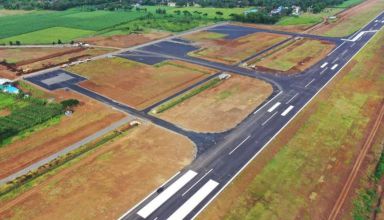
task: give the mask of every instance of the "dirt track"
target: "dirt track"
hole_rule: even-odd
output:
[[[384,113],[384,103],[383,103],[378,116],[367,139],[364,144],[362,149],[359,154],[351,172],[348,177],[346,182],[328,218],[330,220],[336,220],[344,203],[350,191],[351,187],[354,182],[357,175],[363,162],[366,157],[367,153],[371,146],[377,131],[380,126],[381,122],[383,121]]]

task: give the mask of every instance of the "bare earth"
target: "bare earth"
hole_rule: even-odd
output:
[[[0,148],[0,178],[3,178],[37,161],[63,149],[106,127],[112,123],[124,117],[122,113],[115,111],[108,107],[76,93],[61,91],[56,91],[54,94],[58,100],[73,98],[77,99],[81,102],[80,106],[76,107],[73,115],[69,117],[63,115],[59,122],[51,126],[44,127],[23,138],[17,140],[10,144]]]
[[[194,154],[193,143],[187,139],[161,128],[148,124],[144,124],[134,128],[121,138],[104,145],[75,163],[51,176],[30,190],[11,200],[0,199],[0,219],[37,219],[41,220],[64,219],[107,219],[116,219],[186,165],[190,163]]]
[[[125,48],[149,42],[155,40],[170,36],[170,33],[166,32],[150,32],[152,33],[138,34],[119,35],[109,36],[99,36],[87,38],[80,39],[79,41],[88,43],[93,45],[102,46],[114,47],[121,48]]]
[[[263,81],[243,76],[232,75],[232,77],[224,81],[220,84],[214,87],[208,89],[168,110],[157,115],[158,117],[176,124],[187,129],[200,132],[218,132],[228,130],[234,127],[247,117],[247,116],[272,94],[273,90],[271,85]]]
[[[167,61],[157,66],[148,65],[132,61],[122,58],[107,58],[71,67],[67,70],[80,74],[90,79],[80,84],[84,87],[97,92],[124,103],[135,108],[142,109],[164,99],[169,96],[203,79],[216,72],[215,70],[192,64],[187,63],[180,61]]]
[[[263,32],[247,35],[233,40],[229,40],[224,38],[219,38],[213,39],[209,37],[205,31],[183,36],[189,40],[196,41],[201,47],[201,49],[196,51],[191,52],[190,55],[213,61],[228,64],[235,64],[254,54],[270,47],[275,44],[284,40],[288,38],[288,36],[284,35],[268,33],[263,33]]]

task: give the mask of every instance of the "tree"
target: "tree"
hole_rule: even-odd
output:
[[[223,12],[219,11],[218,12],[217,10],[216,15],[223,16]]]
[[[19,45],[17,46],[21,45],[21,42],[17,40],[16,43],[16,45]]]
[[[12,47],[13,43],[12,41],[11,41],[9,41],[9,45],[11,45]]]
[[[62,44],[62,40],[61,42],[60,38],[57,42],[57,44]]]

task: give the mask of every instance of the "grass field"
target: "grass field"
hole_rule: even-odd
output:
[[[341,11],[343,9],[341,8],[326,8],[320,13],[315,14],[306,12],[307,13],[302,13],[301,15],[296,17],[294,16],[288,16],[284,17],[275,24],[277,25],[281,25],[285,26],[292,25],[313,25],[322,22],[324,18],[326,18],[335,14]]]
[[[45,44],[49,42],[53,42],[57,43],[59,39],[64,43],[69,43],[71,40],[90,35],[94,33],[94,31],[62,27],[53,27],[45,29],[14,36],[7,38],[0,39],[0,43],[8,44],[11,40],[13,42],[19,41],[23,44]]]
[[[304,39],[303,40],[299,40],[272,54],[253,64],[252,62],[248,63],[251,64],[256,65],[256,68],[265,68],[269,70],[275,70],[283,72],[295,73],[304,71],[305,70],[322,59],[324,57],[335,47],[333,44],[316,40]]]
[[[354,6],[363,2],[365,0],[349,0],[345,1],[342,3],[334,7],[339,8],[349,8]]]
[[[42,90],[36,90],[35,87],[22,84],[22,86],[35,95],[45,97],[52,97],[61,100],[71,98],[75,98],[81,101],[81,105],[74,109],[74,114],[70,117],[57,117],[40,125],[34,127],[23,132],[8,142],[8,144],[0,148],[0,165],[3,169],[0,169],[0,178],[4,177],[20,169],[29,165],[33,162],[58,151],[90,135],[116,121],[124,117],[124,115],[105,106],[97,102],[76,94],[64,91],[58,91],[54,93],[45,93],[41,94]],[[0,97],[1,103],[8,102],[6,98]],[[26,105],[25,103],[16,103],[20,107]]]
[[[199,50],[191,52],[190,55],[217,62],[228,64],[234,64],[239,62],[246,58],[271,46],[275,44],[288,38],[288,36],[284,35],[275,34],[262,32],[248,35],[232,40],[222,39],[226,35],[207,32],[203,31],[203,32],[194,33],[190,35],[182,36],[187,39],[198,43],[202,47]],[[259,42],[256,44],[253,42]]]
[[[282,132],[239,176],[202,214],[198,219],[326,219],[341,188],[351,168],[351,165],[362,146],[369,131],[370,123],[374,121],[384,97],[384,79],[382,75],[384,64],[382,57],[383,51],[384,33],[382,30],[361,53],[355,57],[333,82]]]
[[[217,71],[200,66],[179,61],[166,61],[157,66],[148,65],[132,61],[122,58],[113,58],[109,59],[103,59],[71,67],[67,70],[80,74],[90,79],[80,84],[87,88],[124,103],[135,108],[142,109],[150,105],[162,100],[171,95],[203,79]]]
[[[273,89],[271,85],[263,81],[247,77],[235,75],[214,86],[209,88],[169,109],[155,116],[176,124],[188,130],[191,130],[199,132],[219,132],[231,129],[242,121],[266,99],[272,94]]]
[[[0,219],[90,219],[116,219],[164,182],[178,171],[191,162],[194,153],[193,143],[183,137],[156,126],[144,123],[138,127],[132,129],[118,139],[107,143],[77,159],[66,164],[62,167],[51,172],[21,188],[17,193],[0,197]]]

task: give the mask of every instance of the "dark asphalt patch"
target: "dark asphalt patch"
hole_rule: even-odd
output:
[[[61,70],[56,70],[36,76],[28,77],[24,79],[28,81],[41,87],[45,88],[49,90],[54,90],[68,87],[68,85],[76,84],[87,79],[78,75],[66,71],[59,69]]]
[[[164,57],[153,55],[141,52],[135,51],[129,51],[120,54],[116,56],[119,57],[146,64],[150,65],[154,65],[170,59]]]

